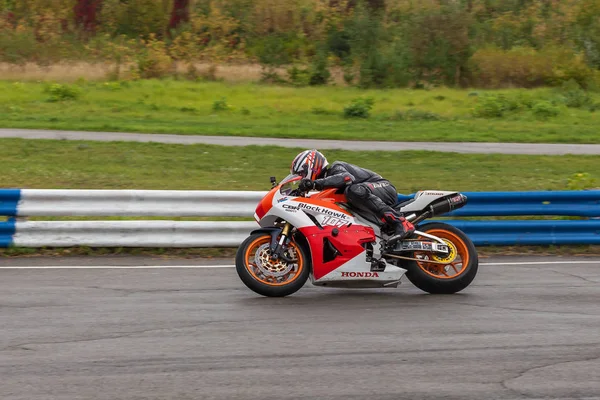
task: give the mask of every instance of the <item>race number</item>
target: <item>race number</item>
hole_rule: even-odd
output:
[[[335,217],[325,216],[322,222],[322,225],[340,227],[344,226],[348,224],[348,221],[343,220]]]

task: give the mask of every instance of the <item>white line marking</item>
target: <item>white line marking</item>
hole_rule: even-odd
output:
[[[234,265],[155,265],[151,266],[5,266],[7,267],[0,266],[0,269],[171,269],[207,269],[230,268],[234,268]],[[574,264],[596,264],[600,265],[600,259],[596,261],[582,260],[550,261],[546,262],[508,262],[486,263],[480,263],[480,266],[487,266],[530,265]]]

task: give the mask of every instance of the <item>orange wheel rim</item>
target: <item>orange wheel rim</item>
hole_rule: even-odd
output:
[[[296,243],[291,242],[284,255],[289,258],[294,260],[294,263],[288,263],[282,260],[270,260],[270,252],[269,248],[271,240],[271,236],[263,236],[250,243],[247,248],[245,253],[244,260],[246,270],[251,274],[254,279],[266,285],[273,286],[281,286],[289,284],[298,279],[304,267],[304,260],[300,251]]]
[[[470,258],[467,245],[459,236],[452,232],[441,229],[427,231],[427,233],[435,236],[445,241],[449,246],[451,253],[455,252],[454,258],[449,264],[445,265],[434,263],[428,263],[426,259],[415,262],[425,273],[438,279],[450,279],[455,278],[463,274],[469,264]],[[443,260],[433,256],[429,253],[421,252],[415,252],[415,258],[426,257],[434,261]]]

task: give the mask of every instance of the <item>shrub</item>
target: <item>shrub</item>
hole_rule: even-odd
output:
[[[515,47],[509,50],[502,50],[494,48],[486,48],[477,50],[471,58],[469,64],[472,85],[493,88],[512,86],[525,87],[532,87],[548,85],[559,86],[565,81],[574,80],[581,85],[586,85],[593,79],[594,71],[586,65],[583,56],[568,49],[555,49],[550,47],[538,51],[528,47]]]
[[[538,118],[542,119],[546,119],[552,117],[557,116],[560,112],[559,108],[555,106],[551,103],[547,101],[540,101],[534,105],[532,109],[532,113]]]
[[[166,76],[171,72],[172,60],[168,53],[167,54],[166,44],[162,41],[155,39],[155,36],[151,34],[149,39],[145,42],[145,48],[138,58],[138,71],[140,78],[158,78]]]
[[[46,94],[47,93],[51,95],[46,101],[53,102],[69,100],[75,100],[79,98],[81,94],[79,87],[60,84],[52,84],[45,89]]]
[[[494,95],[488,95],[479,97],[472,113],[475,117],[488,118],[499,118],[503,117],[508,113],[515,113],[531,109],[535,103],[535,99],[528,95],[521,93],[515,95],[507,96],[502,94]]]
[[[486,118],[501,118],[507,110],[507,105],[502,96],[484,96],[479,99],[472,112],[475,117]]]
[[[564,83],[561,87],[562,94],[561,96],[562,100],[567,107],[572,108],[582,108],[587,106],[591,106],[593,102],[589,94],[581,88],[579,84],[573,80]]]
[[[325,85],[330,81],[331,74],[328,68],[327,52],[323,49],[319,49],[319,50],[314,58],[309,71],[309,84],[312,86],[321,85]]]
[[[225,111],[231,109],[231,107],[232,106],[228,105],[226,98],[222,98],[213,102],[213,106],[212,107],[213,111]]]
[[[296,66],[293,66],[287,70],[288,79],[292,85],[297,86],[305,86],[309,85],[311,78],[310,73],[308,69],[301,69]]]
[[[345,118],[368,118],[370,115],[370,111],[374,104],[374,100],[371,98],[357,98],[352,101],[352,103],[344,108],[344,114],[343,112]]]

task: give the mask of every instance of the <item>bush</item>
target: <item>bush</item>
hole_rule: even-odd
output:
[[[312,86],[321,85],[325,85],[330,81],[331,74],[328,68],[327,52],[323,49],[319,49],[319,50],[313,60],[309,73],[309,84]]]
[[[593,102],[591,96],[587,92],[582,89],[578,83],[573,80],[564,83],[561,87],[562,94],[561,97],[563,102],[567,107],[572,108],[582,108],[587,106],[591,106]]]
[[[501,118],[507,110],[507,105],[503,97],[499,96],[484,96],[479,99],[472,112],[475,117],[486,118]]]
[[[227,102],[226,98],[222,98],[213,102],[212,110],[215,111],[227,111],[227,110],[231,109],[231,107]]]
[[[528,95],[521,93],[515,94],[517,95],[506,96],[502,94],[494,95],[488,95],[479,97],[472,113],[475,117],[486,118],[502,118],[508,113],[515,113],[527,110],[532,109],[535,103],[535,99]]]
[[[150,35],[150,39],[145,42],[145,48],[138,58],[138,71],[140,78],[161,78],[170,74],[172,66],[172,60],[167,51],[166,44],[162,41],[155,39],[154,35]]]
[[[288,75],[288,79],[293,86],[305,86],[309,85],[311,78],[310,73],[308,69],[301,69],[296,66],[293,66],[287,70]]]
[[[358,98],[353,100],[351,104],[345,107],[343,113],[345,118],[368,118],[370,115],[370,111],[374,104],[374,100],[371,98]]]
[[[559,115],[560,111],[558,107],[555,106],[551,103],[547,101],[540,101],[533,106],[532,111],[533,115],[541,119],[545,119]]]
[[[46,94],[47,93],[51,95],[46,101],[53,102],[69,100],[75,100],[79,98],[81,94],[79,87],[60,84],[52,84],[45,89]]]
[[[528,47],[515,47],[509,50],[502,50],[495,48],[478,49],[469,61],[469,66],[471,78],[471,84],[482,87],[494,88],[518,86],[528,88],[547,85],[558,86],[566,81],[573,80],[582,85],[586,85],[593,79],[594,71],[586,65],[582,55],[567,49],[560,49],[546,48],[539,51]]]

